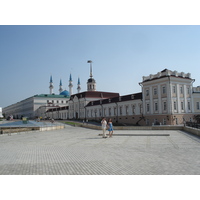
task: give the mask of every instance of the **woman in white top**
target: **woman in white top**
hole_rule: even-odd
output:
[[[107,122],[105,118],[103,118],[101,122],[102,125],[103,135],[102,137],[105,138],[107,138],[106,133]]]

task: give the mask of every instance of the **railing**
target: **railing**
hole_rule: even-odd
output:
[[[200,129],[200,124],[199,123],[191,122],[186,122],[186,126],[187,126]]]

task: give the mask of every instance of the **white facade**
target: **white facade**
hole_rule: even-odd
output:
[[[153,123],[158,122],[164,124],[182,124],[186,121],[191,120],[192,114],[194,111],[193,92],[192,94],[194,80],[191,77],[190,73],[186,74],[182,72],[180,74],[176,71],[171,71],[166,69],[154,75],[150,75],[146,77],[143,77],[143,82],[139,84],[142,86],[143,100],[143,114],[149,123]],[[199,99],[199,96],[196,98]]]
[[[90,120],[93,119],[97,120],[101,120],[103,116],[104,117],[108,119],[111,118],[113,122],[123,123],[130,124],[137,124],[140,119],[141,119],[142,113],[142,104],[141,93],[136,93],[138,94],[133,94],[122,96],[112,98],[108,99],[91,102],[86,106],[86,118]]]
[[[0,118],[3,118],[2,112],[2,108],[0,106]]]
[[[44,94],[42,95],[36,95],[32,97],[26,99],[14,104],[7,107],[3,108],[3,113],[5,113],[6,117],[12,115],[13,115],[14,118],[19,119],[23,116],[25,116],[29,118],[41,117],[44,118],[46,117],[46,113],[45,112],[50,108],[57,108],[68,105],[69,97],[65,97],[64,95],[52,95]]]

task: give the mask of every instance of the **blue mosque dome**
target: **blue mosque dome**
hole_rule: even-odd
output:
[[[70,96],[69,92],[66,90],[64,90],[64,91],[59,94],[61,95]]]

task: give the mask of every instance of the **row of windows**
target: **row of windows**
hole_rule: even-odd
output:
[[[156,101],[154,104],[154,110],[155,112],[158,111],[158,104]],[[163,102],[163,111],[166,111],[167,109],[167,103],[165,102]],[[147,102],[146,107],[147,112],[150,112],[150,104],[148,103]],[[177,103],[178,102],[174,101],[173,106],[174,110],[177,110]],[[188,110],[191,110],[191,105],[189,101],[187,102]],[[182,100],[181,105],[181,110],[184,110],[184,103]],[[198,111],[200,109],[200,105],[198,101],[197,103],[197,107]]]
[[[166,94],[167,93],[166,86],[162,86],[162,94]],[[157,95],[158,91],[157,93],[157,88],[153,88],[153,95]],[[177,86],[173,85],[173,89],[172,90],[175,95],[176,92],[176,87]],[[183,94],[183,86],[180,86],[180,94]],[[190,87],[187,87],[187,93],[189,96],[190,92]],[[146,96],[149,96],[149,89],[146,89]]]
[[[127,115],[131,114],[135,114],[135,105],[132,105],[131,108],[131,113],[129,113],[129,107],[127,104],[126,106],[122,107],[124,106],[119,106],[119,113],[117,113],[117,108],[115,107],[111,108],[95,109],[87,110],[87,117],[95,117],[100,116],[98,117],[107,116],[112,116],[112,112],[114,116],[119,115],[117,114],[122,115],[124,114],[122,113],[125,113]],[[140,114],[142,111],[142,107],[140,104]],[[125,112],[123,112],[124,110]]]
[[[166,88],[166,86],[162,86],[162,94],[166,94],[167,93]],[[157,88],[153,88],[153,94],[156,95],[157,95],[158,91],[157,93]],[[149,89],[146,89],[146,96],[149,96]]]
[[[56,103],[60,103],[65,104],[63,103],[68,103],[68,101],[66,101],[60,100],[62,101],[57,100],[53,101],[55,100],[49,101],[51,100],[47,100],[47,104],[53,103],[52,104]]]
[[[158,110],[158,104],[156,101],[154,104],[154,111],[157,112]],[[167,109],[167,103],[165,102],[163,102],[163,111],[166,111]],[[150,105],[148,102],[146,105],[146,111],[149,112],[150,112]]]

